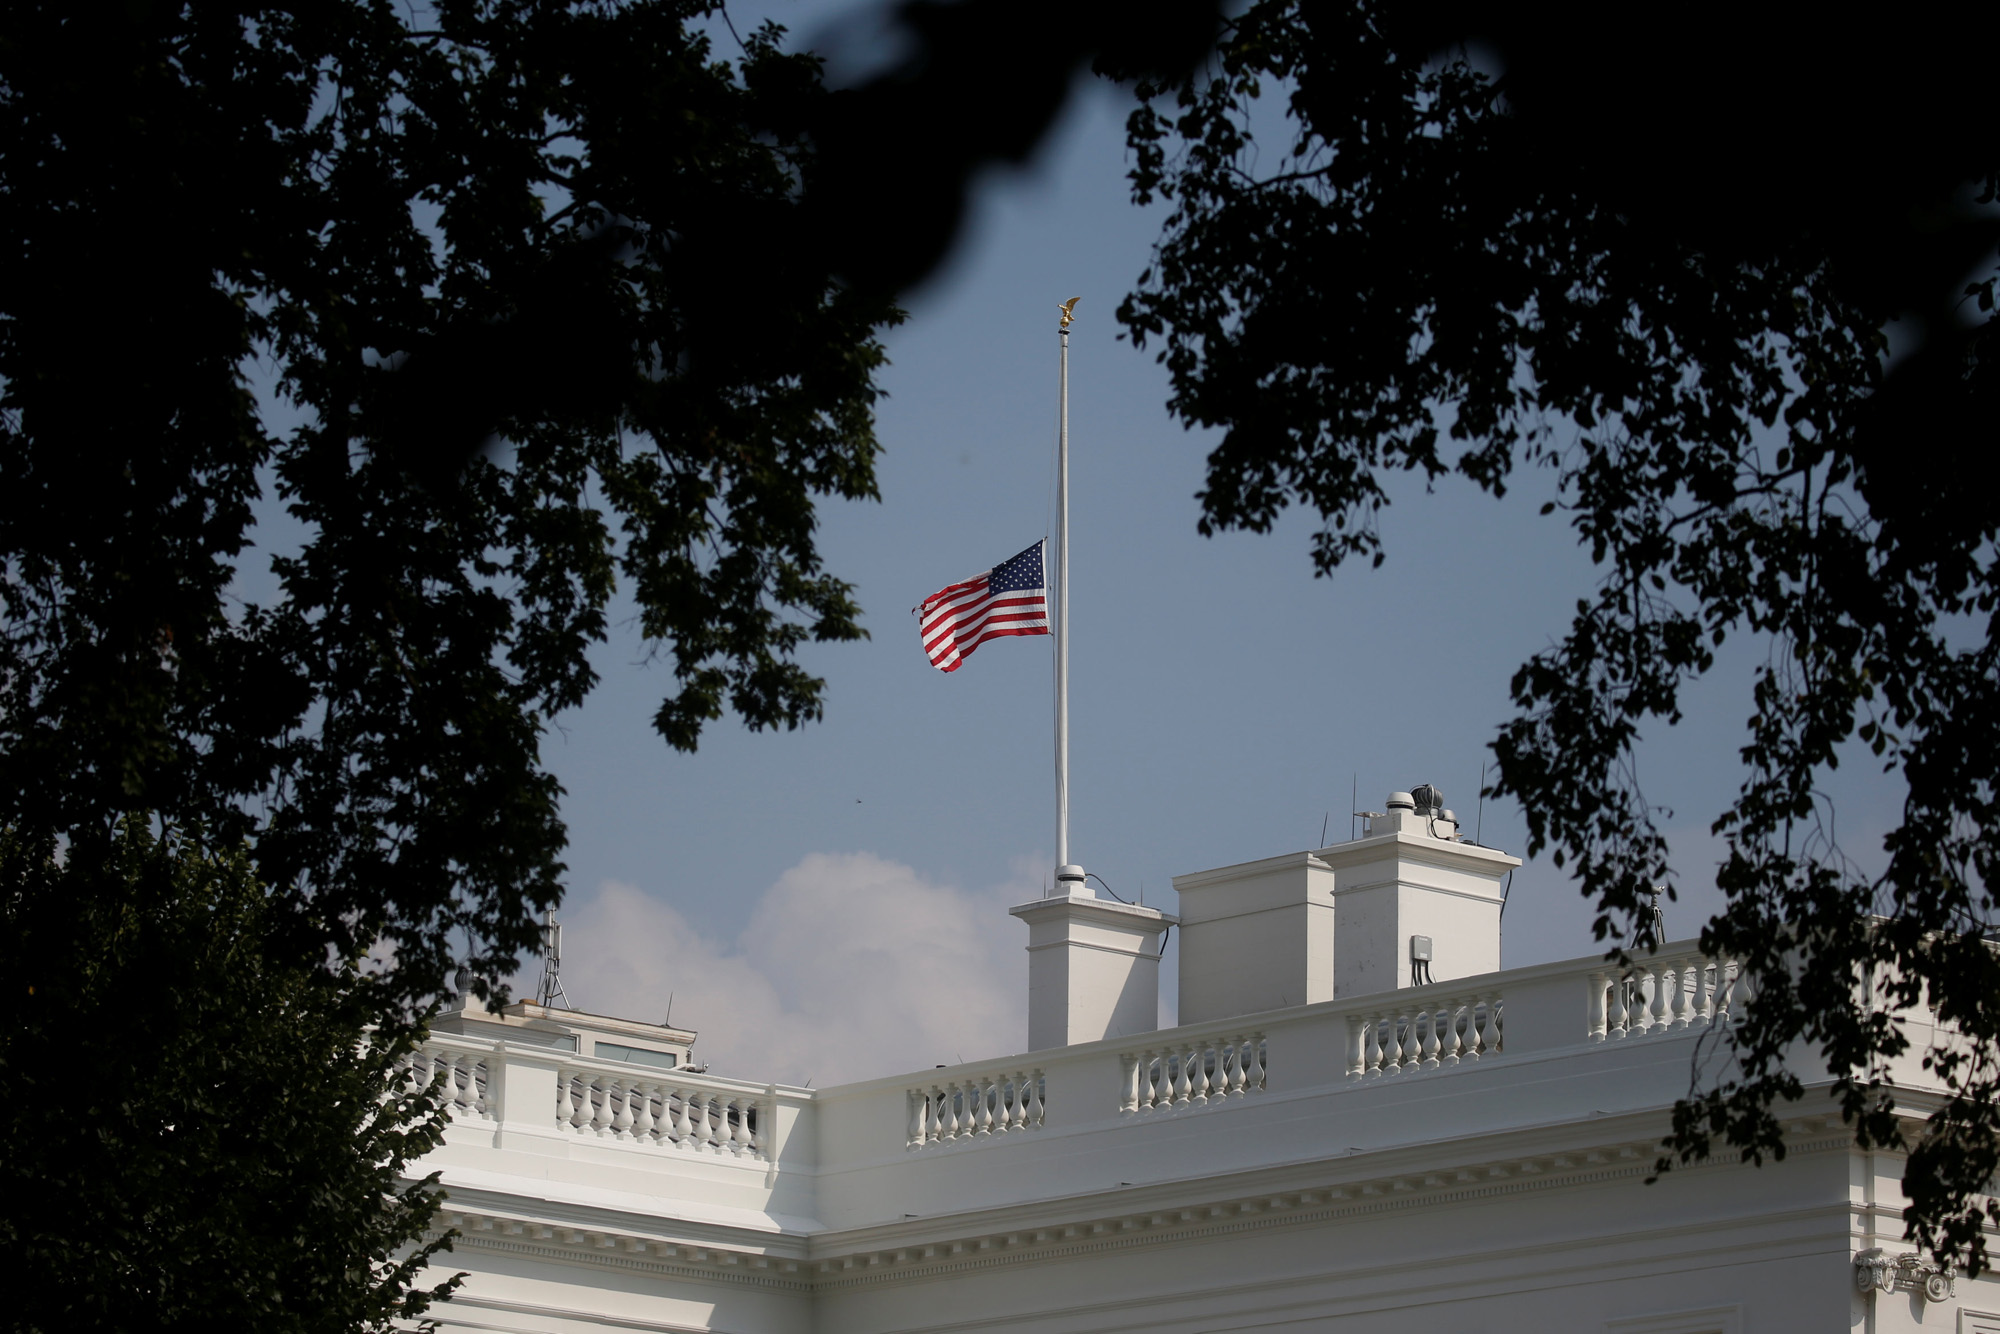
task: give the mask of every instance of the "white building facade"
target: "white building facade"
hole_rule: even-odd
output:
[[[440,1170],[458,1240],[443,1262],[470,1275],[457,1298],[431,1312],[449,1332],[729,1331],[733,1334],[895,1334],[902,1331],[1347,1331],[1410,1334],[1543,1331],[1668,1334],[1918,1330],[2000,1334],[2000,1280],[1930,1273],[1901,1241],[1900,1157],[1857,1151],[1819,1082],[1790,1118],[1783,1163],[1682,1167],[1647,1185],[1674,1100],[1687,1093],[1697,1054],[1720,1059],[1731,1020],[1749,1001],[1731,963],[1670,946],[1623,978],[1597,958],[1500,971],[1499,909],[1512,857],[1462,841],[1448,816],[1399,794],[1358,841],[1178,878],[1183,920],[1071,893],[1015,908],[1030,934],[1030,1050],[1022,1055],[818,1090],[713,1077],[686,1067],[693,1033],[527,1005],[447,1015],[425,1052],[426,1070],[450,1081],[455,1113],[444,1145],[421,1167]],[[1181,929],[1181,1027],[1143,1032],[1155,1010],[1159,933]],[[1913,1054],[1899,1100],[1920,1116],[1929,1096]]]

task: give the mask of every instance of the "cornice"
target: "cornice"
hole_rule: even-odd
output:
[[[1441,1165],[1338,1179],[1336,1163],[1321,1163],[1326,1184],[1315,1188],[1248,1192],[1188,1206],[1131,1209],[1054,1224],[973,1231],[947,1239],[919,1243],[858,1245],[837,1233],[821,1234],[812,1242],[811,1276],[815,1290],[828,1292],[886,1283],[926,1281],[980,1270],[1207,1239],[1230,1234],[1314,1225],[1376,1215],[1651,1176],[1660,1146],[1657,1136],[1603,1142],[1586,1149],[1450,1163],[1450,1145],[1439,1145]],[[1852,1143],[1838,1119],[1803,1117],[1788,1124],[1787,1152],[1800,1155],[1846,1149]],[[1727,1160],[1674,1168],[1678,1174],[1741,1167]]]
[[[451,1202],[432,1235],[457,1228],[457,1247],[788,1293],[835,1292],[866,1286],[928,1281],[972,1272],[1344,1220],[1641,1178],[1652,1173],[1658,1153],[1657,1133],[1605,1137],[1584,1148],[1466,1159],[1466,1141],[1357,1155],[1241,1175],[1319,1181],[1310,1187],[1260,1188],[1252,1181],[1194,1204],[1147,1203],[1146,1196],[1191,1194],[1198,1183],[1182,1181],[1126,1190],[1127,1208],[1106,1210],[1104,1196],[1073,1200],[1066,1219],[1061,1201],[1021,1205],[979,1217],[925,1219],[819,1235],[805,1242],[802,1254],[786,1254],[752,1233],[725,1243],[638,1232],[615,1222],[554,1222],[522,1217],[501,1207]],[[1810,1116],[1787,1123],[1787,1153],[1812,1154],[1851,1149],[1852,1139],[1837,1117]],[[1598,1130],[1637,1131],[1636,1115],[1598,1123]],[[1677,1174],[1741,1167],[1726,1160],[1676,1168]]]

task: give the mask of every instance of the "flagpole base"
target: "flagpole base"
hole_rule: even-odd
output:
[[[1058,895],[1067,895],[1083,897],[1096,897],[1086,882],[1086,873],[1082,867],[1074,864],[1065,864],[1056,869],[1056,891]]]

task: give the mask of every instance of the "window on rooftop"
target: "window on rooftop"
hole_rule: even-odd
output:
[[[620,1044],[598,1041],[594,1045],[595,1055],[602,1059],[615,1060],[666,1069],[676,1068],[679,1059],[676,1053],[643,1049]]]

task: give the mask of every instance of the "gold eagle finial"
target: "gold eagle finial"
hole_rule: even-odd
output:
[[[1081,297],[1072,297],[1067,302],[1059,303],[1059,308],[1062,312],[1060,328],[1066,331],[1071,323],[1073,316],[1073,309]]]

